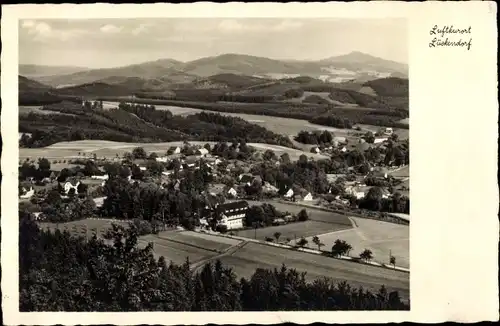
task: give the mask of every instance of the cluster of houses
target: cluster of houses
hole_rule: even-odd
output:
[[[374,139],[373,144],[367,143],[364,138],[360,138],[357,144],[351,144],[350,148],[351,147],[358,150],[362,152],[368,149],[373,146],[384,148],[386,143],[389,139],[390,136],[394,134],[393,128],[388,127],[379,131]],[[334,138],[330,146],[316,146],[311,148],[311,152],[317,154],[326,153],[330,153],[336,149],[342,152],[346,152],[348,149],[348,143],[346,137],[334,137]]]

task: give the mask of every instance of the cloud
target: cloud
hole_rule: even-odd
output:
[[[24,22],[23,20],[22,27],[25,28],[31,28],[35,26],[36,22],[32,20],[25,20]]]
[[[122,27],[118,27],[112,24],[109,24],[102,26],[100,29],[101,32],[106,33],[115,34],[113,33],[118,33],[123,29]]]
[[[70,40],[75,37],[81,35],[88,33],[86,30],[76,29],[56,29],[46,22],[42,22],[31,20],[27,20],[22,22],[21,26],[25,30],[27,34],[33,41],[38,42],[44,42],[53,40],[62,41],[66,41]]]
[[[151,25],[146,23],[144,24],[140,24],[139,26],[132,30],[132,34],[134,35],[138,35],[142,33],[144,33],[148,31],[148,27],[152,26]]]
[[[303,25],[303,23],[298,21],[294,21],[287,20],[280,22],[280,23],[273,26],[273,30],[277,31],[281,31],[297,29],[302,27]]]
[[[224,32],[265,32],[282,31],[286,31],[296,29],[302,27],[302,23],[297,21],[283,20],[283,21],[268,23],[270,22],[244,22],[232,19],[231,19],[221,21],[218,25],[218,29]]]

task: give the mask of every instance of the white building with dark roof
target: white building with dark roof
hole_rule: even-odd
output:
[[[218,205],[216,209],[221,219],[218,224],[226,226],[228,230],[232,229],[236,229],[243,228],[243,221],[245,217],[247,211],[249,207],[248,202],[244,201],[238,201],[236,202],[232,202]]]

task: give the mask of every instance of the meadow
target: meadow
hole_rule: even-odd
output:
[[[352,250],[349,256],[357,256],[365,249],[371,250],[373,254],[373,260],[382,263],[390,263],[390,254],[396,258],[396,265],[409,269],[409,226],[363,218],[351,217],[356,226],[351,229],[317,235],[325,246],[321,250],[330,251],[336,239],[344,240],[352,246]],[[317,249],[317,246],[312,242],[312,238],[308,238],[308,247]]]
[[[309,220],[302,222],[296,222],[283,225],[273,226],[263,228],[242,230],[243,231],[232,231],[236,236],[254,239],[263,240],[270,238],[276,241],[274,235],[278,231],[280,234],[279,242],[287,243],[289,239],[292,243],[296,239],[298,240],[302,237],[308,237],[329,232],[347,229],[353,227],[349,225],[328,223]]]
[[[183,146],[183,142],[143,143],[132,143],[118,142],[99,140],[83,140],[81,141],[61,142],[42,148],[19,148],[19,159],[23,160],[27,158],[34,159],[44,157],[50,160],[57,159],[70,159],[83,158],[81,153],[85,153],[87,156],[95,154],[98,158],[103,158],[111,159],[117,156],[122,157],[124,153],[130,152],[137,147],[143,147],[148,152],[156,152],[160,155],[164,155],[171,146]],[[326,158],[326,156],[302,151],[277,145],[257,143],[249,143],[247,144],[254,147],[258,150],[264,151],[270,149],[276,152],[278,156],[286,152],[289,153],[291,160],[297,160],[303,154],[316,159]],[[213,146],[216,142],[189,141],[190,144],[202,146],[207,143]]]
[[[222,263],[232,267],[234,272],[241,277],[250,277],[256,268],[280,269],[283,263],[289,268],[294,268],[299,272],[307,271],[306,279],[311,281],[327,277],[332,278],[335,282],[345,281],[349,282],[352,286],[362,286],[366,289],[377,291],[381,285],[385,285],[388,290],[398,290],[403,299],[409,299],[409,274],[402,272],[373,266],[335,259],[320,255],[313,254],[281,248],[268,246],[263,244],[253,243],[248,243],[233,254],[221,257],[220,259]]]

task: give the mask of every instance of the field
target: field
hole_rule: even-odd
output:
[[[335,281],[347,281],[353,286],[363,286],[363,288],[377,291],[381,285],[385,285],[388,290],[398,290],[402,298],[409,299],[409,274],[407,273],[372,266],[334,259],[328,257],[263,245],[264,244],[249,243],[231,255],[221,257],[221,262],[233,268],[236,274],[241,277],[250,277],[257,268],[281,268],[281,264],[286,264],[287,267],[296,269],[300,272],[307,271],[306,278],[311,281],[325,277],[331,278]]]
[[[351,256],[356,256],[366,248],[373,251],[374,261],[385,263],[389,263],[389,256],[392,254],[396,259],[396,265],[402,267],[409,268],[409,226],[374,220],[352,217],[352,219],[358,227],[351,229],[319,235],[320,240],[325,245],[322,250],[330,250],[333,245],[335,240],[339,239],[344,240],[352,246]],[[312,238],[308,238],[309,243],[308,246],[315,249],[318,249],[312,242]]]
[[[306,209],[310,220],[313,221],[339,225],[340,226],[346,226],[351,227],[352,225],[349,219],[344,215],[322,210],[313,208],[305,207],[297,205],[280,202],[272,201],[263,201],[266,203],[272,204],[278,211],[284,212],[288,212],[292,214],[296,214],[302,210],[302,209]],[[262,202],[248,201],[249,205],[261,205]]]
[[[153,248],[155,255],[164,257],[167,262],[172,262],[176,264],[184,264],[189,257],[190,263],[194,263],[217,255],[217,253],[213,251],[185,244],[167,240],[168,236],[164,239],[158,237],[154,235],[147,235],[140,238],[142,242],[153,242],[154,244]],[[163,234],[166,236],[164,231]]]
[[[279,240],[281,242],[287,242],[286,239],[290,239],[293,244],[295,238],[299,239],[302,237],[307,237],[330,232],[347,229],[353,227],[350,225],[334,224],[309,220],[304,222],[297,222],[283,225],[260,228],[256,230],[252,229],[234,232],[237,236],[249,238],[254,238],[256,233],[256,238],[260,240],[264,240],[268,237],[274,239],[274,233],[278,232],[282,233]]]
[[[251,123],[254,123],[274,132],[277,133],[294,136],[303,130],[309,131],[322,130],[328,130],[334,132],[336,136],[346,136],[349,130],[313,124],[305,120],[259,115],[237,113],[219,112],[220,114],[235,117],[239,117]],[[175,115],[186,115],[199,113],[205,111],[205,110],[184,107],[160,105],[155,105],[156,109],[161,110],[169,110]],[[118,102],[105,102],[110,106],[114,105],[118,107]]]
[[[23,160],[27,158],[34,159],[44,157],[50,160],[57,159],[69,159],[82,158],[77,153],[82,152],[95,154],[99,158],[104,157],[110,159],[115,158],[117,153],[120,157],[126,152],[130,152],[136,147],[142,147],[148,152],[154,151],[160,154],[164,154],[171,146],[183,146],[183,142],[146,143],[129,143],[98,140],[81,140],[83,141],[62,142],[43,148],[20,148],[19,153],[19,159]],[[297,160],[303,154],[317,159],[326,157],[318,154],[314,154],[276,145],[253,143],[247,144],[254,147],[258,150],[264,151],[268,149],[274,150],[278,156],[287,151],[292,160]],[[207,143],[213,145],[215,142],[203,142],[191,141],[190,144],[202,146]]]
[[[217,237],[206,234],[190,231],[176,232],[169,231],[165,232],[162,232],[155,237],[165,240],[170,240],[197,247],[203,248],[211,251],[215,251],[220,252],[225,250],[234,245],[238,244],[240,241],[233,239],[221,237]]]

